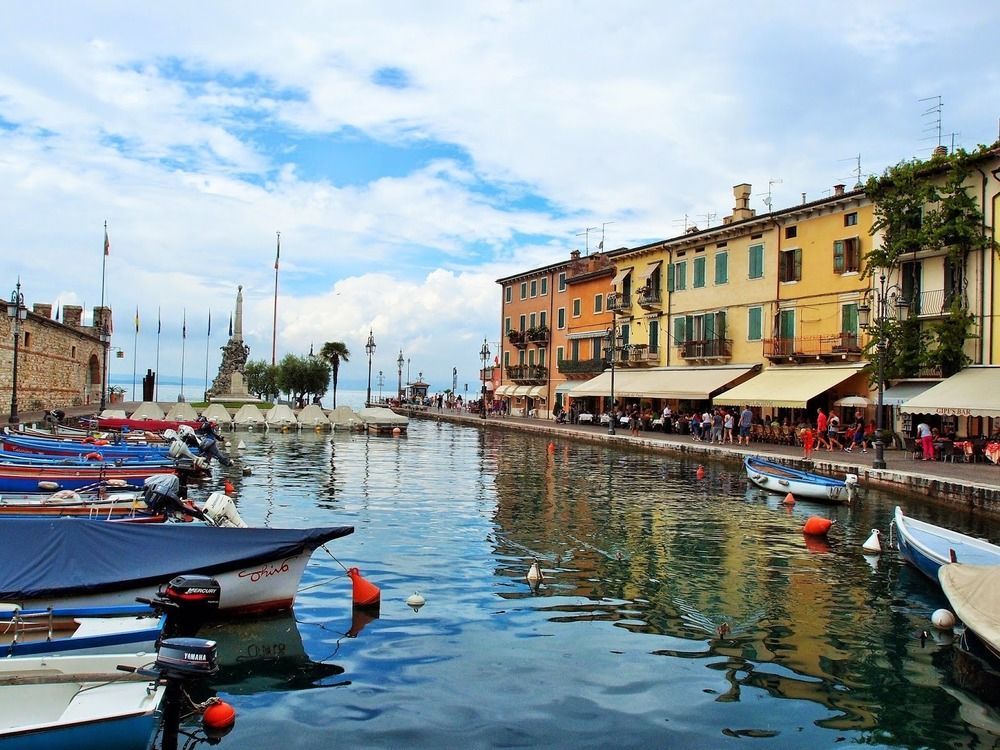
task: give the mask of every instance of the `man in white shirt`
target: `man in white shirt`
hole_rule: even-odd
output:
[[[922,447],[923,456],[922,461],[934,460],[933,432],[927,422],[922,422],[917,425],[917,435]]]

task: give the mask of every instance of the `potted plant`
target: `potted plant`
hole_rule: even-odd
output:
[[[122,386],[111,386],[109,389],[109,399],[111,404],[120,403],[124,401],[125,388]]]

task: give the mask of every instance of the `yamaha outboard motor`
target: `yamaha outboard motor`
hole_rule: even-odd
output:
[[[228,455],[220,451],[217,441],[211,437],[205,437],[201,440],[199,448],[203,457],[214,458],[223,466],[230,466],[232,462]]]
[[[168,474],[155,474],[145,479],[143,493],[144,502],[151,512],[166,515],[190,515],[205,521],[205,515],[198,509],[185,505],[180,498],[180,480],[176,475]]]

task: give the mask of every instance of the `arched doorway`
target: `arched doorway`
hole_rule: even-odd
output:
[[[87,380],[85,387],[86,399],[87,403],[99,402],[103,383],[101,373],[100,362],[96,354],[92,354],[89,359],[87,371]]]

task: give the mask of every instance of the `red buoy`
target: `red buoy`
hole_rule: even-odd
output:
[[[380,602],[380,589],[369,581],[362,577],[358,568],[352,567],[347,572],[352,581],[353,593],[353,604],[356,606],[369,606]]]
[[[792,493],[790,492],[786,494],[783,502],[787,505],[794,505],[796,501]]]
[[[698,480],[704,479],[705,475],[705,470],[703,466],[699,465],[696,471],[696,476]]]
[[[203,714],[203,724],[206,729],[218,731],[230,729],[235,724],[236,713],[233,707],[224,701],[217,700],[206,708]]]
[[[224,491],[226,495],[230,496],[234,495],[235,489],[233,484],[226,478],[224,485]]]
[[[803,528],[803,533],[807,535],[816,536],[826,536],[833,523],[830,519],[823,518],[818,516],[811,516],[806,522]]]
[[[554,453],[555,451],[555,446],[554,442],[550,442],[548,445],[548,452],[550,453]]]

